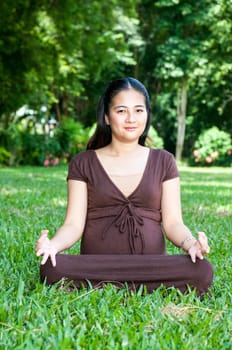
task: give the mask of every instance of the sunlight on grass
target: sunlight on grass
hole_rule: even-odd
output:
[[[14,188],[8,189],[3,187],[0,191],[1,196],[2,195],[6,195],[8,196],[17,194],[22,193],[31,193],[32,191],[32,189],[27,189],[29,188],[21,189],[23,188],[19,189]]]
[[[52,204],[55,206],[62,207],[66,206],[67,202],[66,199],[57,198],[53,198],[52,200]]]
[[[195,305],[189,305],[187,304],[183,306],[179,305],[176,305],[172,303],[171,303],[159,309],[165,315],[172,317],[176,317],[179,319],[183,319],[183,317],[188,315],[197,311],[202,310],[200,311],[211,313],[215,313],[215,310],[206,307],[202,307]],[[222,311],[219,311],[220,315],[221,315]],[[216,312],[217,316],[218,318],[218,312]]]

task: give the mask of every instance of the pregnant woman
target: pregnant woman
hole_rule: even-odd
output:
[[[42,230],[36,245],[36,256],[43,256],[41,264],[41,280],[50,285],[61,280],[79,288],[90,281],[92,285],[110,282],[123,286],[125,282],[132,288],[138,288],[142,283],[150,293],[160,286],[175,287],[184,293],[190,288],[196,289],[199,296],[207,292],[212,282],[213,268],[204,255],[210,252],[205,232],[198,232],[196,239],[182,221],[179,176],[174,157],[166,150],[152,149],[145,146],[150,123],[150,103],[148,93],[144,85],[134,78],[127,77],[113,81],[109,84],[99,102],[97,113],[97,127],[87,146],[87,150],[76,155],[69,164],[68,178],[68,204],[64,224],[58,229],[53,238],[49,239],[47,230]],[[164,234],[175,245],[180,247],[188,254],[166,255]],[[71,247],[81,239],[80,255],[59,254],[63,251]]]

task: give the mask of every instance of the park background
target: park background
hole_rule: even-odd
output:
[[[49,349],[94,349],[150,349],[154,350],[165,349],[231,349],[232,317],[231,313],[232,293],[231,245],[232,219],[231,159],[232,107],[232,0],[203,0],[195,1],[173,0],[110,0],[106,1],[50,0],[10,0],[0,2],[0,238],[1,245],[0,270],[0,349]],[[149,296],[141,290],[131,295],[127,289],[119,290],[109,285],[103,289],[69,293],[64,289],[49,288],[39,283],[39,262],[34,253],[35,242],[41,229],[47,227],[53,234],[65,216],[67,164],[73,155],[85,149],[85,145],[95,126],[97,102],[108,81],[122,76],[132,76],[143,82],[150,94],[152,106],[152,123],[148,143],[152,147],[164,148],[176,155],[181,177],[183,213],[185,222],[193,231],[206,230],[211,247],[209,258],[215,269],[215,276],[210,295],[200,302],[193,291],[184,297],[174,290],[160,288]],[[168,253],[180,254],[179,250],[167,243]],[[80,247],[76,245],[68,252],[77,254]]]
[[[99,98],[109,81],[122,76],[132,76],[143,82],[149,91],[151,98],[152,113],[151,146],[162,147],[176,155],[176,160],[187,159],[189,164],[204,165],[231,165],[232,101],[232,2],[224,0],[202,0],[198,1],[174,0],[140,0],[79,1],[15,0],[1,2],[0,11],[0,164],[12,165],[29,164],[33,165],[65,163],[77,152],[84,149],[88,138],[93,131],[96,118],[95,112]]]

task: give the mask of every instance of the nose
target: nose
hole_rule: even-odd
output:
[[[134,111],[128,109],[127,114],[126,122],[132,123],[135,122],[136,118],[135,117]]]

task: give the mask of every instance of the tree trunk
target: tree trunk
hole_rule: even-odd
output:
[[[135,79],[138,79],[139,72],[138,59],[138,52],[137,48],[135,48],[134,53],[135,61],[136,63],[134,69],[134,75]]]
[[[176,152],[176,159],[177,161],[181,161],[185,135],[186,117],[187,97],[187,80],[183,80],[180,84],[177,93],[177,119],[178,127],[177,131]]]
[[[55,113],[56,119],[60,125],[61,121],[61,112],[59,104],[59,101],[57,104],[56,102],[53,106]]]
[[[67,117],[68,115],[68,96],[64,91],[63,94],[61,98],[61,111],[62,115]]]

